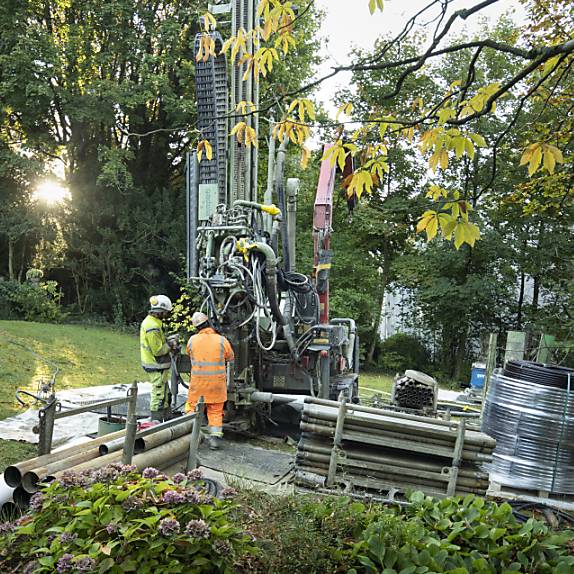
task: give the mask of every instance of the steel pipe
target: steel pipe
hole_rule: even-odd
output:
[[[434,444],[439,446],[448,447],[453,447],[457,440],[449,440],[403,433],[385,430],[384,435],[394,439],[411,440],[418,443]],[[335,424],[331,421],[326,421],[322,419],[312,418],[303,414],[302,421],[309,424],[318,425],[331,429],[335,429]],[[349,424],[345,424],[345,429],[352,431],[375,434],[375,430],[367,425]],[[493,449],[483,446],[479,446],[472,444],[466,444],[464,449],[479,452],[485,452],[490,453]]]
[[[357,410],[354,405],[349,405],[349,414],[345,417],[346,422],[373,428],[393,430],[402,434],[407,433],[450,440],[454,443],[456,440],[458,424],[450,431],[442,428],[434,422],[440,420],[427,418],[423,421],[412,421],[408,419],[398,420],[394,412],[384,412],[375,417],[373,413],[351,414]],[[328,410],[305,404],[304,414],[311,417],[336,422],[338,413],[332,408]],[[479,432],[469,431],[464,443],[482,446],[495,446],[496,442],[491,437]]]
[[[379,451],[352,449],[347,446],[346,453],[346,460],[355,459],[361,461],[385,464],[390,466],[433,471],[434,472],[441,472],[450,471],[449,467],[442,464],[417,457],[394,456],[386,454],[382,456]],[[300,441],[298,447],[298,453],[309,453],[327,456],[331,453],[328,446],[321,446]],[[460,475],[465,477],[488,481],[488,474],[479,470],[472,469],[468,469],[463,466],[459,471]]]
[[[426,453],[447,458],[452,458],[454,448],[418,442],[406,439],[402,440],[390,439],[383,434],[377,435],[343,430],[343,440],[348,440],[383,447],[389,447],[408,451]],[[312,425],[301,421],[301,430],[330,437],[334,435],[333,429],[319,425]],[[493,459],[490,455],[464,449],[463,452],[464,459],[488,462]]]
[[[4,477],[8,486],[17,487],[21,482],[23,474],[38,467],[60,460],[64,459],[79,452],[83,452],[87,448],[98,446],[111,438],[121,438],[125,433],[125,429],[122,430],[76,445],[58,450],[49,454],[36,457],[7,467],[4,474]]]

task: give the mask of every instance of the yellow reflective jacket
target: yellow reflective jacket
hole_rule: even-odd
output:
[[[141,364],[143,368],[146,372],[151,372],[164,370],[170,368],[170,363],[169,348],[167,344],[163,330],[163,324],[160,319],[151,315],[147,315],[141,325],[140,330],[140,342]]]

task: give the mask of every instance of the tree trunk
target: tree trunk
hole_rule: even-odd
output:
[[[20,282],[21,283],[24,276],[24,272],[26,260],[26,243],[25,238],[22,242],[22,247],[21,258],[20,267],[18,275],[18,282]]]
[[[14,274],[14,241],[9,238],[8,241],[8,264],[9,280],[12,281],[15,279]]]
[[[378,306],[378,310],[373,327],[371,340],[368,351],[366,360],[367,364],[372,364],[374,355],[376,348],[377,343],[379,340],[379,330],[382,319],[384,312],[384,299],[386,288],[386,283],[384,280],[385,286],[381,289],[379,298],[377,301]]]
[[[383,305],[385,295],[389,281],[390,273],[390,257],[385,254],[384,259],[380,288],[380,295],[377,301],[377,312],[373,327],[371,340],[366,359],[368,365],[372,363],[377,343],[379,340],[379,330],[384,311]]]
[[[468,336],[468,329],[465,329],[458,338],[455,356],[454,361],[454,369],[453,376],[454,380],[460,381],[462,374],[463,367],[466,354],[466,344]]]
[[[521,330],[522,326],[522,316],[524,299],[525,289],[525,273],[521,271],[520,284],[520,288],[518,301],[517,318],[517,330]]]
[[[538,275],[533,278],[534,282],[533,285],[532,308],[533,313],[537,313],[536,312],[538,308],[540,288],[540,276]]]

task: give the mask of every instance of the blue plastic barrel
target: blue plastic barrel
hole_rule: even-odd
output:
[[[470,386],[479,389],[483,388],[486,371],[486,365],[482,363],[475,363],[472,365]]]

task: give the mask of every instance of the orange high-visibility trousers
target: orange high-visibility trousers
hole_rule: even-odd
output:
[[[208,422],[212,434],[222,434],[223,419],[224,411],[224,402],[219,403],[209,403],[205,405]],[[196,403],[187,402],[185,408],[187,413],[191,412],[195,409]]]

